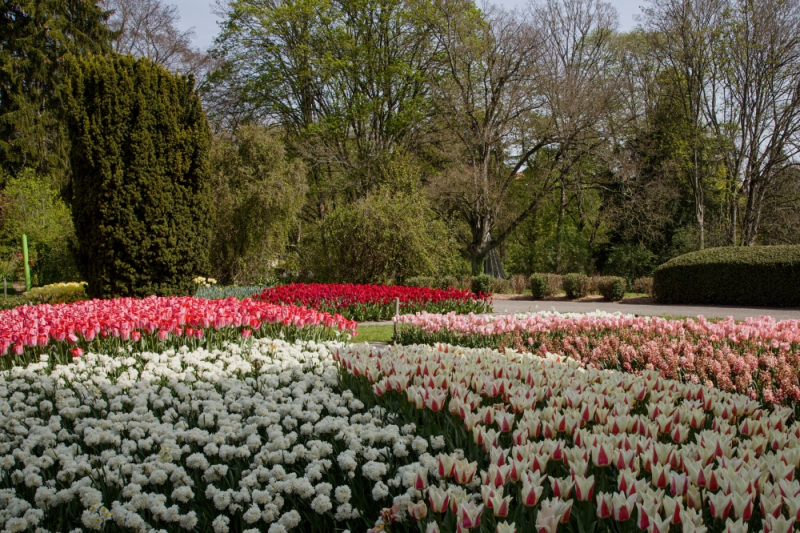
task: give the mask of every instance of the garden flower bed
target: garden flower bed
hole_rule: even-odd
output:
[[[800,460],[800,426],[791,408],[776,406],[767,408],[748,397],[696,384],[663,379],[654,371],[644,371],[639,375],[584,367],[579,362],[550,354],[545,359],[532,354],[446,346],[396,346],[381,352],[363,345],[339,352],[337,358],[351,375],[348,385],[362,401],[371,388],[377,406],[416,422],[419,435],[443,434],[446,448],[437,454],[433,469],[421,461],[416,475],[403,480],[408,491],[395,498],[395,505],[376,515],[374,530],[518,532],[638,532],[756,532],[787,533],[800,518],[800,483],[796,476]]]
[[[400,299],[400,313],[415,313],[425,311],[435,313],[476,313],[491,312],[491,301],[489,295],[476,295],[469,291],[454,288],[444,289],[434,289],[422,287],[346,284],[292,284],[273,287],[263,291],[260,296],[262,300],[277,304],[288,304],[306,307],[330,313],[338,313],[351,320],[364,321],[390,320],[396,313],[396,299]]]
[[[200,346],[220,346],[222,341],[251,337],[274,337],[322,340],[335,339],[347,334],[355,335],[357,324],[342,317],[294,306],[277,306],[259,300],[243,299],[210,300],[189,297],[149,298],[140,299],[129,298],[85,301],[68,304],[25,306],[0,312],[0,363],[7,365],[12,357],[35,358],[44,353],[55,354],[63,361],[91,350],[100,353],[114,353],[121,347],[132,345],[138,350],[162,350],[179,345]]]
[[[11,532],[84,530],[232,532],[343,531],[364,532],[374,520],[371,510],[388,504],[399,493],[394,478],[405,478],[409,463],[436,463],[427,450],[441,441],[418,438],[413,426],[398,426],[394,415],[374,406],[368,407],[340,384],[340,370],[328,350],[341,345],[250,339],[239,344],[226,343],[213,351],[183,347],[158,354],[130,352],[128,348],[111,355],[88,353],[70,365],[57,365],[44,354],[41,361],[0,372],[0,529]]]
[[[586,366],[638,373],[649,370],[657,370],[661,376],[685,382],[712,385],[724,391],[741,393],[769,403],[794,403],[800,398],[800,320],[777,321],[767,316],[738,323],[731,319],[711,322],[703,318],[678,320],[604,313],[566,315],[547,313],[511,316],[483,316],[421,313],[398,317],[398,341],[403,344],[446,342],[470,347],[514,348],[543,354],[549,352],[563,354],[580,361]]]

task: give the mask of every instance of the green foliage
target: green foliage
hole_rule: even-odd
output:
[[[491,290],[491,284],[493,279],[491,276],[484,274],[471,277],[471,291],[475,294],[490,294]]]
[[[658,262],[656,255],[649,249],[640,245],[624,244],[613,249],[609,255],[604,268],[604,273],[608,275],[620,276],[630,280],[651,275]]]
[[[562,286],[562,276],[551,274],[536,273],[530,276],[529,283],[532,295],[535,298],[545,298],[552,297],[560,291]]]
[[[581,298],[587,296],[589,292],[589,287],[590,281],[589,277],[581,273],[570,273],[563,276],[562,281],[562,287],[566,294],[567,298],[572,299]]]
[[[73,250],[75,243],[74,230],[68,207],[53,187],[51,177],[38,174],[33,169],[25,169],[15,177],[8,179],[0,196],[5,207],[0,218],[0,253],[5,259],[0,266],[0,276],[5,275],[9,280],[21,279],[23,266],[21,259],[17,257],[21,250],[21,235],[26,234],[28,238],[32,281],[33,285],[43,285],[63,281],[77,281],[79,276]]]
[[[683,255],[666,262],[655,270],[653,278],[654,297],[659,301],[666,303],[693,303],[735,305],[753,305],[787,307],[800,306],[800,246],[796,245],[788,246],[731,247],[712,248]]]
[[[228,18],[215,44],[214,54],[222,61],[222,67],[212,74],[207,85],[207,97],[212,103],[212,116],[224,123],[234,117],[258,120],[266,115],[285,128],[292,141],[303,145],[303,153],[314,170],[316,182],[311,194],[344,194],[352,198],[373,190],[381,179],[380,169],[388,155],[421,141],[420,133],[429,121],[428,94],[425,70],[430,64],[433,45],[428,29],[413,12],[417,4],[396,0],[290,0],[276,4],[255,0],[232,0],[226,13]]]
[[[436,278],[429,276],[415,276],[404,280],[403,284],[407,286],[433,288],[437,288]]]
[[[603,276],[597,282],[598,292],[608,301],[619,301],[624,298],[627,288],[627,280],[624,278],[616,276]]]
[[[264,290],[275,285],[260,285],[238,286],[215,286],[206,287],[198,287],[194,294],[195,297],[209,299],[223,299],[233,297],[240,300],[260,294]]]
[[[210,251],[211,273],[223,283],[253,282],[257,279],[270,276],[278,262],[284,256],[290,230],[296,227],[298,214],[304,203],[307,186],[304,166],[299,160],[287,157],[282,142],[266,128],[253,125],[241,126],[233,135],[222,134],[215,141],[210,155],[216,217]]]
[[[7,173],[16,174],[27,167],[54,178],[58,185],[63,185],[68,165],[68,139],[61,114],[60,94],[64,87],[66,59],[89,53],[102,53],[110,48],[110,33],[104,23],[107,16],[96,2],[83,0],[14,0],[0,3],[0,164]]]
[[[194,290],[193,277],[207,272],[211,214],[211,192],[208,174],[209,126],[190,77],[178,77],[145,59],[92,57],[75,62],[69,86],[69,128],[72,139],[71,162],[74,177],[72,191],[72,216],[78,241],[78,263],[90,295],[95,297],[191,294]]]
[[[383,189],[355,202],[342,204],[335,209],[307,235],[300,254],[304,271],[310,272],[314,280],[331,282],[342,281],[360,283],[385,283],[391,280],[403,280],[415,275],[437,275],[448,274],[457,252],[445,224],[436,219],[426,198],[419,192],[408,193]]]
[[[435,277],[429,276],[414,276],[403,281],[403,285],[409,286],[433,288],[438,289],[459,288],[460,284],[457,278],[453,276]]]

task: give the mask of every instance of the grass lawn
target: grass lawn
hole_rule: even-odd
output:
[[[358,335],[350,340],[351,343],[373,342],[391,342],[393,334],[393,325],[371,325],[369,326],[358,326]]]

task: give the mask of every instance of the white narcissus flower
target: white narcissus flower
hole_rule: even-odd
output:
[[[332,509],[332,504],[330,499],[328,495],[322,494],[318,494],[311,503],[311,507],[316,513],[321,514],[325,513]]]
[[[349,502],[352,494],[350,487],[343,485],[335,488],[335,497],[336,501],[342,504]]]
[[[378,501],[388,496],[389,492],[388,487],[383,482],[379,481],[375,483],[372,492],[372,496],[373,500]]]
[[[229,529],[230,520],[227,516],[219,515],[212,523],[212,527],[215,533],[228,533]]]

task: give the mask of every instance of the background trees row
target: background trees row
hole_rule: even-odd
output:
[[[2,6],[3,39],[14,42],[0,49],[0,163],[3,169],[0,232],[8,244],[20,228],[13,206],[18,205],[22,183],[44,179],[54,211],[74,203],[61,110],[69,56],[120,53],[145,57],[177,73],[194,75],[215,136],[209,157],[215,234],[208,240],[211,274],[224,281],[251,281],[281,273],[323,280],[388,281],[414,276],[478,273],[489,254],[498,254],[509,273],[587,271],[637,277],[677,254],[709,246],[800,243],[800,174],[797,167],[800,123],[800,3],[796,0],[654,0],[643,10],[640,27],[628,33],[617,32],[617,16],[612,6],[596,0],[535,0],[516,12],[464,0],[231,0],[220,3],[221,30],[208,54],[191,48],[190,34],[177,30],[175,9],[160,0],[107,0],[101,3],[20,1]],[[69,242],[73,229],[65,222],[61,242]]]

